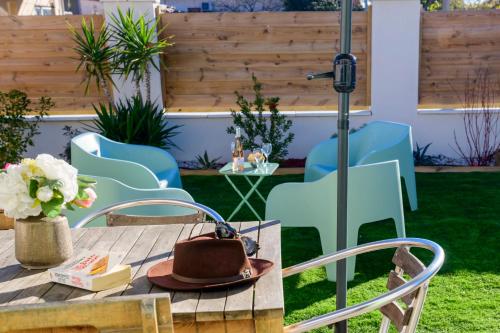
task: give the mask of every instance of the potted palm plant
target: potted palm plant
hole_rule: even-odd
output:
[[[0,207],[8,218],[16,218],[15,227],[15,251],[16,259],[25,267],[31,269],[42,269],[57,266],[71,257],[73,250],[71,235],[67,219],[62,213],[64,209],[72,209],[76,206],[83,208],[89,208],[97,197],[93,189],[95,181],[89,177],[78,176],[76,169],[63,160],[57,159],[47,154],[42,154],[33,159],[23,159],[19,164],[9,165],[0,175]]]

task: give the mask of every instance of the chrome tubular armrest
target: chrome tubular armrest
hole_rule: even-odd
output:
[[[126,201],[110,205],[96,212],[90,214],[77,223],[74,227],[76,229],[81,228],[95,219],[102,216],[110,213],[114,211],[128,208],[140,206],[161,205],[169,205],[176,206],[193,209],[203,213],[215,220],[216,222],[225,223],[225,222],[221,215],[211,208],[204,205],[198,203],[172,199],[145,199],[141,200],[136,200]]]
[[[286,268],[282,270],[283,277],[287,277],[304,271],[309,269],[323,266],[352,256],[389,248],[396,248],[402,246],[423,248],[434,252],[434,258],[427,268],[408,282],[390,291],[370,300],[346,308],[322,315],[294,324],[285,327],[283,332],[292,333],[306,332],[311,330],[329,325],[376,310],[420,288],[432,278],[439,270],[443,266],[445,255],[443,249],[436,243],[428,240],[417,238],[398,238],[393,239],[378,241],[343,250],[332,254],[324,255],[312,260]]]

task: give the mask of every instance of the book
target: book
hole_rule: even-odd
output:
[[[85,250],[80,252],[71,259],[62,265],[48,270],[50,274],[51,281],[91,291],[99,291],[113,288],[131,282],[131,266],[119,264],[124,256],[120,254]]]

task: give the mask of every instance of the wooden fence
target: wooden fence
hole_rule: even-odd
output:
[[[163,35],[174,35],[175,46],[168,49],[165,59],[169,69],[163,72],[164,98],[171,111],[225,111],[235,107],[234,91],[238,90],[248,97],[252,96],[252,72],[262,82],[264,95],[281,97],[281,110],[331,110],[337,108],[337,99],[328,80],[306,81],[306,73],[331,70],[332,55],[339,51],[339,12],[263,12],[259,13],[195,13],[161,14],[161,24],[166,27]],[[91,104],[101,100],[94,86],[85,97],[82,74],[74,72],[78,63],[67,24],[79,26],[82,16],[18,17],[1,16],[0,21],[0,90],[20,89],[27,92],[30,97],[49,96],[57,103],[53,113],[92,113]],[[459,99],[468,75],[473,75],[478,68],[488,68],[496,75],[500,75],[500,10],[487,11],[439,12],[422,12],[419,96],[420,107],[455,107],[460,105]],[[353,12],[353,52],[358,58],[358,86],[350,98],[353,108],[366,108],[370,103],[371,12]],[[99,27],[104,20],[101,16],[94,16],[95,24]]]
[[[194,13],[162,14],[161,19],[162,25],[166,27],[163,35],[174,35],[175,46],[169,48],[166,60],[169,69],[163,73],[167,104],[171,111],[225,111],[235,107],[235,89],[251,98],[252,72],[263,84],[263,93],[267,96],[280,96],[282,110],[308,110],[337,109],[337,98],[332,89],[330,80],[306,81],[307,72],[319,72],[331,70],[333,54],[340,50],[339,12],[261,12],[259,13]],[[356,108],[365,108],[369,103],[369,88],[367,84],[367,62],[369,50],[369,13],[356,11],[353,15],[353,32],[352,49],[358,60],[357,75],[358,85],[351,97],[351,105]]]
[[[442,13],[444,12],[422,12],[421,38],[420,80],[419,85],[419,102],[421,107],[460,107],[463,96],[464,86],[468,75],[472,78],[479,68],[488,68],[493,75],[500,79],[500,10],[492,10],[488,11],[465,11]]]
[[[83,76],[75,71],[78,64],[73,48],[74,44],[71,39],[71,35],[68,29],[68,24],[79,26],[83,16],[0,16],[0,91],[6,91],[16,89],[24,91],[33,99],[42,96],[47,96],[52,98],[56,105],[52,113],[87,113],[92,111],[91,103],[99,101],[95,87],[91,87],[88,96],[84,95],[85,86],[81,84]],[[97,27],[101,26],[103,22],[102,16],[95,16],[94,21]]]

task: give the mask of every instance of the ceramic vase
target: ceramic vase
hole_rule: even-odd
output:
[[[15,256],[22,266],[28,269],[45,269],[57,266],[61,264],[72,256],[73,252],[73,247],[71,233],[68,222],[66,217],[59,216],[55,218],[30,217],[26,219],[17,219],[15,225]]]

